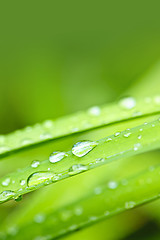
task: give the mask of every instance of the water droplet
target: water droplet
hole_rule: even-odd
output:
[[[78,228],[78,227],[75,223],[73,226],[72,224],[69,228],[70,231],[72,231]]]
[[[25,180],[21,180],[20,183],[21,186],[25,185],[26,181]]]
[[[136,100],[132,97],[126,97],[128,98],[124,98],[119,101],[119,104],[122,108],[127,109],[133,109],[136,105]]]
[[[120,132],[117,132],[113,135],[116,137],[120,135]]]
[[[33,160],[35,161],[32,161],[31,166],[33,168],[37,168],[40,164],[41,163],[37,160]]]
[[[109,211],[105,211],[104,214],[106,216],[107,216],[111,213]]]
[[[46,120],[43,124],[44,127],[47,128],[51,128],[55,125],[54,124],[52,120]]]
[[[96,216],[93,216],[89,217],[89,220],[92,221],[96,221],[97,219],[97,217]]]
[[[142,137],[142,135],[138,135],[138,136],[139,141]]]
[[[21,145],[24,146],[28,145],[34,142],[32,141],[34,140],[27,138],[29,139],[24,139],[21,141]]]
[[[75,212],[76,217],[77,216],[80,216],[83,212],[83,208],[81,207],[76,207],[74,212]]]
[[[111,189],[116,189],[118,185],[118,183],[114,181],[110,181],[109,183],[108,181],[108,188]]]
[[[54,152],[50,155],[49,160],[51,163],[55,163],[60,161],[61,160],[65,157],[69,155],[65,152],[55,151],[57,152]]]
[[[32,174],[28,177],[27,182],[28,187],[34,187],[40,184],[44,183],[48,180],[52,180],[53,177],[54,179],[54,174],[51,172],[36,172]]]
[[[94,190],[95,194],[98,195],[102,193],[102,189],[100,187],[96,187]]]
[[[7,233],[12,236],[15,236],[18,232],[19,230],[17,226],[11,226],[13,227],[9,227],[7,230]]]
[[[74,145],[72,148],[72,152],[75,156],[79,157],[83,157],[84,156],[88,153],[98,145],[98,143],[93,141],[80,141],[82,142],[78,142],[75,144]]]
[[[0,202],[3,202],[8,200],[14,197],[15,193],[14,192],[10,190],[7,190],[0,193]]]
[[[129,133],[125,133],[124,136],[124,137],[128,138],[131,134],[132,133],[127,132]]]
[[[90,108],[88,111],[90,115],[95,116],[99,116],[101,113],[101,109],[97,106],[93,106],[95,107]]]
[[[11,180],[10,178],[7,178],[3,180],[2,183],[3,186],[8,186],[10,184]]]
[[[135,144],[134,145],[134,151],[136,151],[140,148],[141,144],[139,143]]]
[[[49,133],[44,133],[40,135],[40,140],[42,140],[51,139],[52,137],[53,136]]]
[[[68,174],[70,175],[74,175],[87,170],[89,168],[87,166],[80,164],[76,164],[74,165],[69,169]]]
[[[126,209],[130,209],[134,207],[136,204],[134,201],[130,201],[125,203],[125,207]]]
[[[158,105],[160,104],[160,96],[155,96],[154,98],[154,102]]]
[[[112,137],[111,139],[110,137],[106,139],[106,142],[108,142],[112,141]]]
[[[45,216],[44,214],[37,214],[36,216],[35,214],[34,221],[37,223],[43,223],[44,222],[46,217]]]

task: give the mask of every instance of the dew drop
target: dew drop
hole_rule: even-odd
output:
[[[21,186],[25,185],[26,181],[25,180],[21,180],[20,183]]]
[[[142,137],[142,135],[138,135],[138,136],[139,141]]]
[[[95,107],[90,108],[88,111],[90,115],[95,116],[99,116],[101,113],[101,109],[97,106],[93,106]]]
[[[0,193],[0,202],[3,202],[8,200],[14,197],[15,193],[14,192],[10,190],[7,190]]]
[[[52,180],[53,177],[54,179],[54,174],[51,172],[36,172],[32,174],[28,177],[27,182],[28,187],[34,187],[42,183],[44,183],[48,180]]]
[[[135,202],[131,201],[125,203],[125,207],[126,209],[130,209],[134,207],[136,204]]]
[[[3,180],[2,183],[3,186],[8,186],[10,184],[11,180],[10,178],[7,178]]]
[[[136,100],[132,97],[126,97],[128,98],[124,98],[119,101],[119,105],[123,108],[128,110],[129,109],[133,109],[136,105]]]
[[[44,214],[37,214],[36,216],[35,214],[34,221],[37,223],[41,223],[45,221],[45,217],[46,218]]]
[[[49,133],[44,133],[40,135],[40,140],[42,140],[51,139],[52,137],[53,136]]]
[[[37,168],[40,164],[41,163],[37,160],[33,160],[35,161],[32,161],[31,166],[33,168]]]
[[[24,146],[28,145],[32,143],[33,143],[32,139],[31,139],[27,138],[29,139],[24,139],[21,141],[21,145]]]
[[[129,133],[125,133],[124,136],[124,137],[128,138],[131,134],[132,133],[127,132]]]
[[[116,137],[120,135],[120,132],[117,132],[113,135]]]
[[[154,102],[158,105],[160,105],[160,96],[156,96],[154,99]]]
[[[108,188],[111,189],[116,189],[118,185],[118,183],[114,181],[110,181],[109,183],[108,181]]]
[[[84,156],[92,150],[98,145],[98,143],[93,141],[80,141],[82,142],[78,142],[75,144],[74,145],[72,148],[72,152],[75,156],[79,157],[83,157]]]
[[[69,155],[65,152],[55,151],[57,152],[54,152],[50,155],[49,160],[51,163],[55,163],[60,161],[65,157]]]
[[[83,208],[81,207],[76,207],[74,212],[75,212],[76,217],[77,216],[80,216],[83,212]]]
[[[95,194],[98,195],[102,193],[102,189],[100,187],[96,187],[94,190]]]
[[[52,120],[46,120],[43,124],[44,127],[47,128],[52,128],[53,126],[54,125]]]
[[[88,167],[82,164],[76,164],[74,165],[70,168],[69,169],[68,174],[70,175],[74,175],[87,170],[88,168]]]

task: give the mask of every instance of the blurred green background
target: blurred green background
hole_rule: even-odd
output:
[[[102,1],[104,0],[96,1],[51,1],[47,1],[1,1],[0,6],[0,122],[0,133],[7,133],[15,129],[39,122],[45,119],[55,118],[96,104],[101,104],[112,101],[119,97],[135,80],[139,76],[160,58],[160,26],[159,1]]]

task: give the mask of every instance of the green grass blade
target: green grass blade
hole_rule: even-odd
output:
[[[31,127],[27,127],[24,129],[16,131],[7,135],[0,135],[0,157],[4,157],[5,155],[10,154],[14,151],[17,151],[23,148],[32,147],[38,144],[75,133],[82,132],[88,130],[95,129],[95,128],[113,123],[139,117],[143,115],[149,115],[154,114],[160,112],[160,96],[155,96],[150,98],[142,98],[138,99],[128,98],[124,100],[120,100],[118,103],[110,104],[105,105],[101,107],[93,107],[85,111],[80,112],[69,116],[63,117],[54,121],[50,120],[46,121],[41,124],[37,124]]]
[[[56,163],[51,163],[47,160],[41,162],[37,168],[33,168],[32,166],[19,170],[6,176],[0,180],[0,202],[2,203],[13,198],[16,198],[24,194],[37,189],[41,187],[74,175],[79,173],[113,161],[122,158],[136,155],[154,149],[159,148],[160,141],[160,137],[159,133],[160,123],[159,118],[158,120],[138,126],[129,130],[124,131],[102,139],[97,141],[97,146],[91,151],[83,157],[78,157],[73,155],[72,151],[67,152],[67,157],[60,161]],[[81,167],[72,172],[70,170],[73,166]],[[30,181],[31,177],[33,173],[36,173],[32,179],[34,181]],[[5,183],[9,180],[9,184]],[[12,192],[5,192],[10,191]]]
[[[90,189],[86,196],[79,200],[62,208],[57,211],[50,212],[49,214],[36,216],[35,220],[24,226],[19,229],[18,233],[11,238],[17,240],[22,239],[22,235],[24,240],[25,239],[31,238],[39,236],[49,236],[45,239],[56,239],[61,236],[64,236],[82,228],[87,227],[104,219],[114,215],[133,208],[140,205],[151,201],[155,199],[159,198],[159,179],[160,165],[155,165],[137,174],[125,179],[122,178],[115,182],[104,182],[95,189]]]

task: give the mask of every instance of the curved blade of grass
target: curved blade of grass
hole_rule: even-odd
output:
[[[122,121],[129,119],[138,117],[144,115],[148,115],[158,113],[160,112],[160,96],[151,97],[149,103],[147,98],[142,98],[135,100],[133,99],[135,106],[124,104],[121,100],[117,103],[112,104],[108,104],[101,107],[93,107],[86,111],[79,112],[69,116],[63,117],[54,121],[50,120],[46,121],[41,124],[37,124],[32,127],[26,127],[25,129],[19,130],[7,135],[0,135],[0,157],[4,157],[6,155],[19,150],[25,147],[32,147],[37,144],[65,136],[75,133],[93,129],[98,127],[117,122]]]
[[[12,236],[12,239],[27,239],[31,239],[38,236],[44,236],[48,239],[56,239],[61,236],[64,236],[79,229],[86,227],[102,220],[106,218],[135,207],[153,200],[159,198],[159,184],[160,165],[156,165],[151,168],[148,168],[144,171],[130,177],[124,181],[123,178],[111,185],[107,182],[100,185],[98,191],[92,188],[85,197],[63,208],[43,216],[40,221],[37,216],[34,221],[30,222],[29,224],[22,227],[15,236]]]
[[[97,141],[97,146],[90,152],[86,155],[80,158],[73,155],[71,151],[67,152],[68,156],[61,161],[57,163],[53,164],[46,160],[41,162],[41,163],[36,170],[31,166],[27,168],[19,170],[9,175],[4,178],[0,179],[0,192],[2,193],[5,191],[12,191],[12,194],[6,199],[1,195],[1,203],[13,198],[17,198],[19,196],[44,186],[71,176],[75,174],[91,169],[109,162],[113,161],[117,159],[131,156],[154,149],[159,148],[160,140],[159,127],[160,129],[160,121],[157,120],[150,123],[141,125],[139,126],[105,138]],[[34,179],[34,184],[27,185],[29,179],[32,174],[37,172],[41,173],[42,172],[44,173],[42,178],[46,178],[42,181],[37,180],[39,179]],[[73,172],[72,175],[70,173],[70,169],[73,165],[77,165],[81,164],[86,167],[81,170]],[[3,182],[6,180],[6,177],[10,179],[10,183],[8,186],[4,186]],[[23,185],[21,184],[22,180],[25,181]]]

